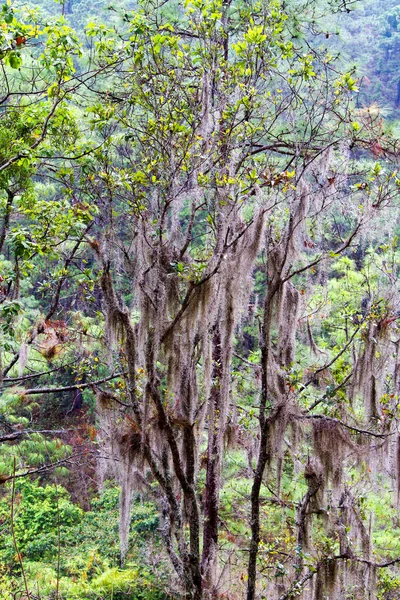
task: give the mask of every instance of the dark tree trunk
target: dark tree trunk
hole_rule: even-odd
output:
[[[268,456],[267,453],[267,431],[264,425],[261,435],[260,444],[260,449],[251,492],[251,536],[249,552],[248,575],[247,600],[254,600],[255,596],[257,568],[257,558],[260,539],[260,493],[262,481]]]
[[[222,357],[221,336],[218,323],[215,327],[213,342],[213,358],[212,387],[210,392],[209,405],[208,440],[207,458],[206,491],[204,506],[204,530],[202,564],[203,584],[207,591],[212,594],[216,564],[216,552],[218,541],[219,501],[221,460],[220,451],[220,424],[222,365]]]
[[[264,317],[260,335],[261,361],[261,398],[259,418],[260,428],[260,444],[258,457],[253,482],[251,493],[251,536],[249,552],[248,573],[247,600],[254,600],[256,588],[257,568],[257,560],[260,538],[260,492],[265,469],[268,459],[268,423],[266,414],[268,403],[268,375],[270,344],[270,336],[272,321],[272,314],[275,297],[280,287],[280,279],[274,282],[270,282],[270,287],[264,301]]]

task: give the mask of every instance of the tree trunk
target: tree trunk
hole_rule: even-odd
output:
[[[280,287],[280,279],[274,282],[270,282],[270,288],[267,293],[264,303],[264,318],[260,337],[261,359],[261,398],[259,418],[260,426],[260,444],[257,462],[251,493],[251,536],[249,552],[248,573],[247,600],[254,600],[256,588],[257,568],[257,559],[260,537],[260,492],[265,469],[268,458],[268,430],[266,413],[268,400],[268,374],[270,343],[270,336],[272,320],[272,313],[275,297]]]
[[[213,345],[213,361],[212,386],[209,399],[208,441],[207,458],[207,467],[204,510],[204,534],[202,564],[203,586],[206,591],[206,598],[214,598],[217,558],[220,478],[221,464],[221,450],[220,446],[221,434],[220,430],[221,424],[220,420],[221,402],[222,360],[221,335],[218,322],[214,331]]]
[[[268,456],[267,453],[267,431],[265,425],[261,431],[260,449],[255,473],[251,493],[251,536],[249,552],[248,575],[247,600],[254,600],[256,587],[257,563],[257,559],[260,536],[260,493],[262,481]]]

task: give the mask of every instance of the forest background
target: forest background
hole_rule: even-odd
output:
[[[106,0],[54,1],[3,3],[0,15],[0,438],[0,598],[55,599],[267,598],[271,600],[395,599],[400,597],[400,460],[399,397],[400,390],[398,152],[400,9],[396,1],[297,0],[150,2],[110,5]]]

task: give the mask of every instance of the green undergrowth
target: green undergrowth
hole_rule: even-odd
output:
[[[168,598],[168,569],[161,550],[157,532],[158,526],[158,516],[155,506],[136,497],[133,507],[129,554],[123,570],[119,565],[118,528],[118,489],[110,486],[100,497],[93,499],[90,511],[85,512],[78,506],[72,503],[68,492],[60,486],[52,485],[41,486],[36,482],[23,481],[16,484],[14,507],[14,524],[15,542],[12,534],[11,511],[11,493],[6,491],[0,501],[0,526],[3,534],[0,538],[0,600],[23,597],[26,593],[22,569],[25,574],[30,593],[43,600],[57,597],[61,600],[109,600],[159,600]],[[22,568],[17,556],[19,551],[22,562]]]

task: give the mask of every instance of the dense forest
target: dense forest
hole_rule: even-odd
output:
[[[15,600],[378,600],[400,600],[400,212],[400,4],[395,0],[146,0],[111,3],[107,0],[6,0],[0,14],[0,599]]]

